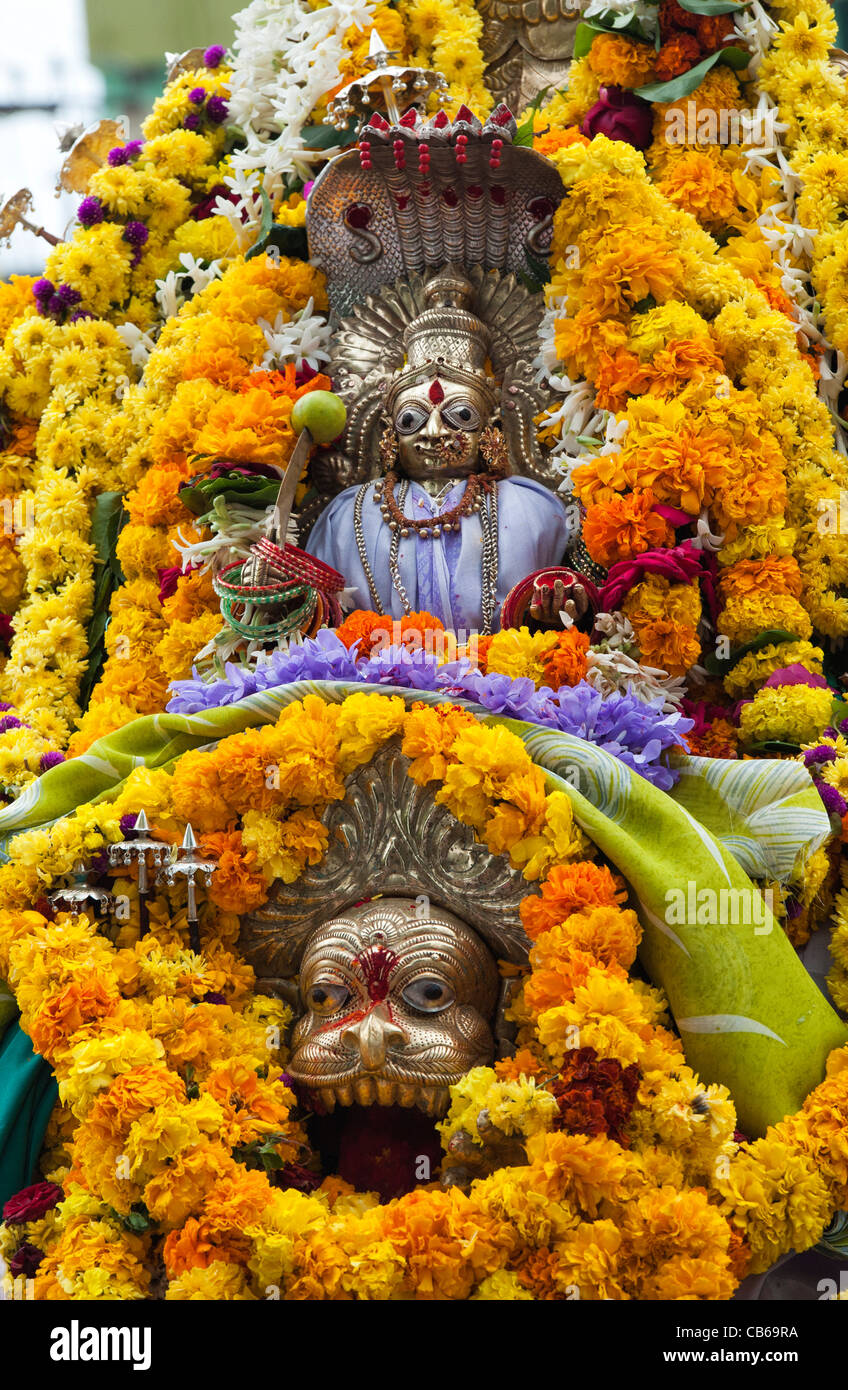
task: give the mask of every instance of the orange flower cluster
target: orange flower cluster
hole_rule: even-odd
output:
[[[410,651],[419,650],[426,644],[426,633],[444,632],[444,626],[440,619],[426,611],[412,612],[399,620],[368,610],[354,610],[337,629],[337,635],[349,650],[358,641],[357,656],[368,657],[376,646],[401,645],[407,647]]]
[[[292,315],[311,295],[323,303],[323,283],[318,273],[301,263],[257,257],[232,264],[221,281],[214,282],[196,300],[197,313],[170,325],[147,366],[152,402],[125,425],[135,433],[134,447],[153,457],[126,502],[129,520],[119,539],[117,552],[127,583],[113,595],[107,640],[108,661],[68,751],[77,756],[98,738],[139,716],[163,710],[170,682],[190,676],[195,657],[221,629],[222,621],[210,574],[179,574],[173,594],[160,599],[160,574],[181,564],[178,546],[210,538],[211,532],[199,528],[179,497],[179,490],[218,459],[283,466],[295,447],[290,415],[297,399],[310,391],[329,388],[330,381],[320,373],[298,387],[294,363],[278,371],[251,371],[267,346],[256,319]]]
[[[646,488],[623,494],[614,494],[607,500],[588,506],[583,524],[583,539],[590,556],[595,562],[608,569],[614,562],[630,560],[649,550],[669,547],[674,544],[674,528],[655,508],[656,499],[652,489]]]

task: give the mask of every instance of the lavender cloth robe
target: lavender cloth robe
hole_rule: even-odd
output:
[[[474,513],[461,521],[461,530],[423,541],[414,533],[401,540],[398,559],[400,573],[412,610],[432,613],[450,630],[479,631],[482,625],[481,598],[482,529],[479,516]],[[496,614],[511,588],[530,573],[560,563],[572,535],[566,509],[554,493],[528,478],[514,477],[498,483],[499,570],[496,592]],[[353,515],[358,486],[346,489],[329,504],[314,527],[306,547],[313,555],[343,573],[349,589],[355,590],[355,607],[369,609],[374,606],[354,535]],[[384,611],[393,618],[402,619],[405,610],[391,582],[389,555],[392,534],[374,500],[373,488],[368,488],[362,509],[366,552]],[[403,508],[407,515],[419,517],[434,516],[459,503],[466,483],[459,481],[439,504],[418,483],[412,482]]]

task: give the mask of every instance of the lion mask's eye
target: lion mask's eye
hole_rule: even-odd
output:
[[[455,1001],[455,993],[451,986],[441,979],[424,976],[410,982],[402,991],[402,997],[408,1005],[420,1012],[433,1013],[440,1012]]]
[[[304,998],[306,1006],[312,1012],[324,1015],[332,1014],[342,1008],[350,998],[350,992],[345,986],[334,982],[319,981],[312,984],[306,992]]]

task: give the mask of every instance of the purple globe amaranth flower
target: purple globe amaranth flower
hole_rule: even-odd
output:
[[[219,992],[208,992],[203,998],[203,1002],[205,1003],[217,1005],[226,1005],[227,1001],[226,996]]]
[[[55,288],[52,282],[46,278],[40,278],[33,285],[33,294],[39,306],[40,307],[51,299],[55,292]]]
[[[22,720],[12,715],[7,715],[0,719],[0,733],[4,733],[16,728],[26,727]]]
[[[69,322],[73,323],[81,321],[94,319],[96,317],[91,311],[80,309],[74,312],[70,317]]]
[[[835,760],[837,756],[835,748],[827,744],[822,744],[803,752],[803,758],[805,765],[809,767],[815,764],[823,764],[831,762]]]
[[[138,248],[143,246],[147,241],[149,237],[149,230],[145,223],[138,220],[131,220],[126,224],[123,234],[123,239],[133,246]]]
[[[825,807],[829,813],[834,814],[841,818],[848,810],[848,804],[836,788],[825,782],[816,782],[817,789]]]
[[[194,131],[198,130],[200,123],[200,118],[198,114],[194,112],[187,114],[183,122],[183,128]]]
[[[143,140],[128,141],[125,145],[112,148],[107,157],[109,165],[113,167],[125,165],[135,160],[139,156],[144,144]]]
[[[43,773],[58,765],[62,764],[66,759],[64,754],[57,750],[50,750],[41,755],[40,762],[40,771]]]
[[[87,196],[81,202],[77,211],[77,219],[83,227],[88,228],[104,221],[104,210],[98,198],[91,196]]]
[[[138,813],[126,813],[120,817],[119,825],[122,835],[127,836],[129,832],[135,829]]]
[[[204,65],[208,68],[215,68],[219,66],[226,53],[225,47],[216,43],[207,48],[204,53],[203,58]]]
[[[229,115],[229,110],[227,102],[221,96],[213,96],[207,103],[205,109],[205,113],[208,119],[214,124],[221,124],[226,121]]]
[[[581,126],[581,133],[590,138],[599,135],[626,142],[638,149],[646,149],[651,143],[653,136],[653,106],[619,85],[601,86],[598,100],[587,113]]]
[[[206,88],[199,86],[190,91],[188,98],[191,103],[195,105],[202,105],[206,98]]]
[[[71,286],[66,284],[59,284],[56,290],[56,297],[60,299],[66,306],[72,306],[81,302],[82,296],[80,292]]]

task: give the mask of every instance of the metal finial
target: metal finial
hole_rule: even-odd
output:
[[[199,920],[196,891],[196,881],[201,878],[207,888],[217,867],[217,861],[213,859],[204,859],[199,856],[196,838],[191,824],[187,823],[182,843],[171,862],[161,868],[156,883],[172,886],[181,878],[185,878],[187,889],[187,915],[191,950],[200,954]]]
[[[171,851],[169,845],[152,837],[149,833],[150,827],[143,807],[136,815],[135,826],[129,830],[126,839],[108,846],[110,865],[137,866],[138,877],[140,939],[146,935],[149,927],[148,898],[149,894],[149,868],[156,868],[167,861]]]
[[[95,917],[110,911],[115,901],[114,895],[105,888],[97,887],[92,881],[93,871],[88,869],[82,860],[78,860],[68,882],[47,897],[53,910],[88,915],[90,910]]]

